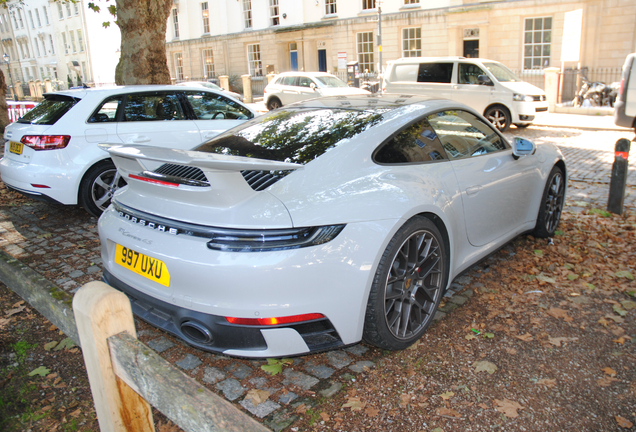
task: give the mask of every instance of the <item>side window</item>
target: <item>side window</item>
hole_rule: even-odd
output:
[[[310,87],[311,83],[313,82],[310,78],[306,77],[299,77],[298,80],[298,86],[305,87]]]
[[[117,111],[120,105],[122,100],[122,96],[117,96],[106,99],[98,109],[94,113],[88,120],[88,123],[92,123],[115,122],[116,118]]]
[[[184,116],[177,96],[176,94],[129,94],[124,109],[124,121],[130,122],[133,121],[152,121],[175,120],[183,120]]]
[[[198,120],[209,120],[222,119],[245,120],[253,117],[252,113],[237,102],[229,98],[219,95],[203,92],[184,92]]]
[[[415,82],[417,81],[419,66],[418,64],[399,64],[394,66],[392,81],[401,82]]]
[[[439,138],[450,159],[457,159],[469,157],[473,157],[495,152],[506,150],[510,148],[506,142],[501,138],[491,126],[483,122],[478,118],[472,114],[461,110],[449,110],[430,115],[428,118],[430,124]]]
[[[448,160],[445,152],[435,132],[425,118],[412,124],[399,132],[380,147],[376,152],[374,156],[374,162],[384,164],[400,164],[430,162]]]
[[[459,63],[458,66],[458,84],[472,84],[479,85],[478,76],[481,75],[487,75],[478,65]]]
[[[420,64],[418,72],[417,82],[446,83],[451,83],[453,67],[454,63],[450,62],[451,63],[424,63]]]
[[[292,86],[296,84],[295,83],[297,77],[293,76],[285,76],[287,77],[283,77],[281,84],[284,85]]]

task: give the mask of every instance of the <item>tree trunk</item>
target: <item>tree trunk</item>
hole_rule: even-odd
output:
[[[173,4],[172,0],[116,0],[117,12],[117,23],[121,32],[121,54],[119,62],[116,68],[115,80],[118,85],[164,84],[170,84],[170,75],[167,64],[165,42],[167,21]]]
[[[0,71],[0,132],[4,133],[4,128],[9,124],[8,107],[6,102],[7,90],[6,80],[4,75],[2,71]]]

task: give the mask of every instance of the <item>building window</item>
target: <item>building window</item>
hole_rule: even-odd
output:
[[[375,9],[376,7],[376,1],[374,0],[362,0],[362,9],[364,10],[368,10]]]
[[[54,55],[55,55],[55,51],[53,38],[52,35],[49,35],[50,42],[51,48],[51,54]]]
[[[64,50],[65,54],[68,54],[69,52],[66,35],[66,33],[62,32],[62,38],[64,46]]]
[[[82,65],[82,69],[84,76],[85,81],[91,82],[91,78],[90,71],[87,69],[85,61],[80,64]]]
[[[34,41],[35,51],[36,52],[38,57],[42,56],[41,55],[39,45],[36,37],[32,40]]]
[[[174,54],[174,60],[176,79],[178,80],[182,80],[184,79],[183,66],[183,62],[182,53],[179,52]]]
[[[403,50],[402,57],[419,57],[422,55],[421,30],[420,26],[415,28],[404,28],[402,31],[403,46]]]
[[[80,52],[84,52],[83,39],[82,32],[81,30],[77,30],[78,47]]]
[[[33,18],[32,11],[29,10],[28,13],[28,15],[32,30],[33,29],[35,29],[35,26]]]
[[[172,10],[172,14],[174,30],[174,38],[177,39],[179,38],[179,30],[178,15],[178,11],[176,8]]]
[[[552,17],[544,17],[542,18],[529,18],[525,20],[524,43],[524,69],[541,69],[550,66]]]
[[[63,13],[63,9],[61,3],[58,2],[57,4],[58,10],[59,19],[62,20],[64,18]]]
[[[248,29],[248,28],[252,28],[252,15],[251,0],[244,0],[242,1],[243,7],[243,11],[245,28]]]
[[[364,32],[362,33],[357,33],[357,49],[359,68],[360,72],[374,72],[374,57],[373,36],[373,32]]]
[[[404,0],[404,4],[406,5],[415,4],[419,4],[420,2],[420,0]]]
[[[204,77],[207,79],[212,77],[215,75],[214,68],[213,49],[204,49],[202,52]]]
[[[40,10],[36,9],[35,12],[36,19],[38,27],[42,27],[39,11]]]
[[[325,0],[325,13],[328,15],[332,14],[336,14],[337,12],[336,0]]]
[[[11,14],[13,15],[12,16],[14,21],[14,26],[17,31],[19,29],[18,24],[15,12]]]
[[[20,25],[20,28],[24,29],[24,23],[22,17],[21,11],[19,9],[18,12],[18,17]]]
[[[48,25],[49,25],[49,21],[48,14],[46,7],[43,7],[43,13],[45,20],[45,24]]]
[[[271,24],[272,26],[276,26],[280,24],[279,9],[279,7],[278,0],[269,0],[270,15],[271,19]]]
[[[201,5],[202,12],[203,32],[205,34],[210,34],[209,15],[208,2],[202,2]]]
[[[70,2],[68,2],[67,4],[66,2],[67,17],[71,17],[72,13],[71,14],[71,9]]]
[[[43,67],[38,68],[40,69],[40,75],[41,79],[44,79],[46,75],[45,76],[44,69]]]
[[[74,3],[74,13],[75,15],[79,15],[79,7],[78,3]]]
[[[72,52],[74,53],[78,52],[77,51],[75,40],[74,33],[73,31],[69,31],[69,34],[72,47]]]
[[[262,67],[260,49],[260,44],[253,44],[247,46],[248,50],[248,57],[249,71],[251,76],[262,76]]]

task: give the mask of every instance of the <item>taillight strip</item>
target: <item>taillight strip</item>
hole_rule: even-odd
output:
[[[160,180],[144,177],[137,175],[133,174],[129,174],[129,178],[151,183],[174,187],[178,187],[179,185],[180,184]]]

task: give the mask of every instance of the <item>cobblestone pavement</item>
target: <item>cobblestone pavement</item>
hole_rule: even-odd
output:
[[[260,367],[267,363],[262,360],[244,360],[206,353],[189,347],[178,340],[142,322],[137,322],[138,335],[141,340],[192,377],[228,399],[239,404],[274,430],[282,430],[294,420],[295,407],[303,403],[310,406],[316,396],[331,397],[349,380],[355,380],[357,375],[374,366],[382,354],[379,350],[360,344],[339,350],[293,358],[293,367],[286,367],[281,375],[269,376]],[[0,192],[13,198],[11,205],[0,207],[0,247],[63,289],[73,293],[86,282],[101,279],[101,261],[96,226],[97,220],[79,208],[57,206],[31,200],[9,192],[0,182]],[[566,204],[569,211],[585,211],[589,208],[605,208],[607,199],[614,144],[618,138],[632,138],[621,132],[576,130],[541,127],[530,127],[522,130],[512,130],[509,136],[518,135],[530,138],[539,144],[550,142],[557,144],[566,156],[570,173],[570,181]],[[471,284],[473,275],[472,270],[455,279],[437,318],[442,318],[447,313],[468,301],[477,286]],[[631,212],[636,208],[636,176],[632,167],[629,176],[625,205]],[[251,389],[267,390],[271,396],[267,401],[255,407],[246,395]],[[484,264],[501,265],[498,258],[489,257]]]

